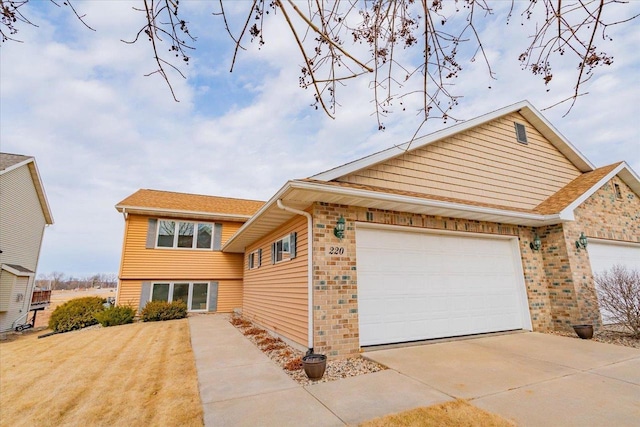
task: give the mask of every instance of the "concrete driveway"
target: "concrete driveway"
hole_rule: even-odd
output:
[[[640,418],[640,350],[631,348],[539,333],[514,333],[466,340],[366,352],[365,357],[387,366],[391,369],[451,397],[467,399],[474,405],[512,420],[523,426],[575,425],[584,426],[638,426]]]
[[[512,420],[523,426],[637,426],[640,419],[640,350],[576,339],[536,333],[521,333],[366,352],[364,356],[390,367],[384,371],[303,387],[290,378],[251,342],[229,323],[226,316],[202,314],[188,317],[206,426],[335,426],[354,425],[370,419],[419,407],[425,407],[459,398],[469,399],[472,404]]]

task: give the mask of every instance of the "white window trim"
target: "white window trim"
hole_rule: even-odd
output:
[[[183,221],[185,220],[168,219],[158,218],[156,226],[155,249],[183,250],[188,250],[209,251],[213,250],[213,247],[215,239],[215,223],[207,222]],[[190,223],[194,225],[194,238],[191,248],[179,247],[177,246],[179,234],[178,235],[179,227],[179,223]],[[162,221],[171,221],[175,223],[173,241],[173,246],[169,247],[163,246],[158,246],[158,242],[160,235],[160,225]],[[211,245],[207,248],[198,248],[197,245],[198,224],[206,224],[211,226]]]
[[[156,282],[152,282],[150,288],[150,292],[148,301],[153,301],[153,290],[155,285],[169,284],[168,298],[168,302],[172,302],[173,298],[173,292],[175,284],[181,284],[188,283],[189,287],[188,293],[187,310],[189,312],[207,312],[209,309],[209,298],[211,290],[211,283],[208,281],[196,281],[192,282],[180,281],[173,282],[167,281],[160,281]],[[206,308],[197,310],[191,310],[193,287],[194,284],[207,284],[207,289]]]
[[[290,248],[286,251],[282,250],[282,259],[280,260],[277,259],[277,252],[276,252],[274,260],[275,260],[275,264],[277,264],[283,262],[289,261],[291,260],[290,256],[291,242],[291,236],[292,235],[288,234],[275,241],[273,247],[277,247],[278,242],[283,242],[282,245],[283,247],[285,239],[288,243],[288,248]],[[287,255],[286,257],[285,259],[285,255]]]
[[[261,267],[260,253],[260,249],[257,249],[248,254],[248,269],[251,270],[257,269]]]

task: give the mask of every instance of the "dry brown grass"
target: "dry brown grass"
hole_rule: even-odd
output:
[[[474,426],[495,427],[502,427],[515,426],[514,423],[496,415],[485,411],[474,406],[463,400],[458,400],[424,408],[418,408],[404,412],[374,419],[361,424],[360,427],[378,427],[399,426],[424,427],[428,426],[449,427],[470,427]]]
[[[166,322],[138,323],[113,327],[77,331],[38,339],[35,334],[25,336],[17,340],[0,344],[0,391],[0,426],[32,426],[89,425],[93,426],[134,425],[163,425],[202,426],[203,420],[194,357],[191,349],[188,320],[182,319]]]

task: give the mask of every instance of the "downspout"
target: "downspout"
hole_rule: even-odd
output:
[[[277,203],[278,208],[299,215],[304,215],[307,219],[307,230],[308,235],[307,239],[308,245],[308,285],[307,283],[308,291],[308,354],[313,353],[314,342],[313,331],[314,333],[313,322],[313,236],[313,224],[312,215],[307,212],[299,210],[286,206],[278,198]]]

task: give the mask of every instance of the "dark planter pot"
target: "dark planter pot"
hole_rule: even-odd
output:
[[[302,362],[305,373],[310,380],[318,380],[322,378],[324,374],[326,367],[326,355],[318,354],[310,354],[303,357]]]
[[[573,328],[577,335],[582,339],[591,339],[593,336],[593,325],[573,325]]]

